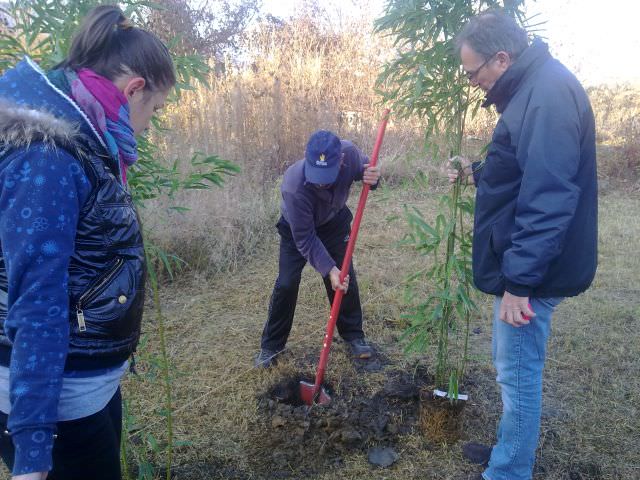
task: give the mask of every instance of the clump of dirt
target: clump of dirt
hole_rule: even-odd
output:
[[[450,444],[459,440],[462,436],[462,409],[466,406],[464,402],[451,403],[448,399],[433,396],[433,388],[426,388],[421,391],[420,414],[420,426],[428,441],[435,444],[449,443]]]
[[[249,458],[253,471],[268,478],[287,478],[316,473],[340,466],[346,453],[365,451],[374,446],[393,446],[401,436],[412,433],[418,423],[420,412],[420,391],[425,383],[424,376],[395,371],[386,373],[386,379],[382,388],[372,392],[362,385],[351,383],[346,378],[341,382],[339,394],[325,384],[326,389],[333,399],[329,406],[307,406],[301,401],[298,386],[300,377],[282,379],[265,393],[258,396],[258,420],[250,447]]]

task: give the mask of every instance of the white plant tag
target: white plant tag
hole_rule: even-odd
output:
[[[447,392],[442,391],[437,389],[433,390],[434,396],[445,398],[450,398]],[[458,394],[458,400],[467,401],[468,399],[468,395],[464,394]]]

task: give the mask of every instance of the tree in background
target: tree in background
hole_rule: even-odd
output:
[[[481,104],[481,92],[472,90],[462,69],[454,45],[454,37],[473,16],[489,8],[502,8],[509,14],[522,21],[524,0],[391,0],[386,3],[385,14],[375,22],[377,32],[392,38],[397,51],[394,59],[386,63],[377,81],[384,99],[392,108],[396,116],[403,118],[418,116],[426,120],[425,140],[430,151],[442,164],[444,155],[451,157],[461,154],[465,145],[465,126],[469,117],[474,117]],[[413,308],[407,316],[410,323],[405,333],[408,351],[425,352],[432,346],[436,347],[435,387],[447,391],[451,401],[456,401],[466,366],[470,319],[478,310],[472,298],[471,245],[471,230],[468,225],[473,211],[473,201],[458,180],[449,194],[441,196],[441,211],[436,214],[435,222],[430,224],[418,209],[406,209],[409,228],[405,243],[435,260],[432,267],[409,276],[409,293]],[[431,290],[425,292],[424,283]]]
[[[220,58],[224,51],[236,51],[238,38],[245,30],[248,24],[258,11],[258,0],[205,0],[195,9],[188,0],[157,0],[153,3],[155,7],[145,21],[145,27],[155,32],[162,32],[166,37],[175,39],[173,49],[176,53],[185,54],[191,54],[196,53],[209,58]]]
[[[9,5],[3,2],[0,2],[0,33],[7,33],[15,26],[15,22],[10,14],[9,9]]]

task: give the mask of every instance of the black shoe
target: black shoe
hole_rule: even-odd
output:
[[[273,351],[268,349],[261,349],[259,353],[256,357],[254,363],[254,368],[262,368],[267,369],[272,367],[276,365],[278,356],[281,352],[277,351]]]
[[[373,348],[365,342],[364,338],[360,338],[347,342],[349,346],[352,357],[358,359],[368,359],[372,357],[374,352]]]
[[[462,453],[464,457],[472,463],[477,465],[488,466],[488,465],[492,451],[492,447],[477,443],[471,442],[463,445],[462,449]]]

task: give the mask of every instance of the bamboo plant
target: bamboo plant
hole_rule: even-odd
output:
[[[419,116],[426,120],[425,141],[427,149],[438,163],[444,163],[443,152],[451,158],[463,154],[466,121],[477,114],[482,99],[481,94],[471,89],[462,69],[454,47],[455,36],[472,17],[486,9],[499,8],[522,20],[524,0],[499,1],[481,0],[389,0],[382,17],[376,21],[376,32],[393,37],[396,57],[386,63],[378,79],[378,86],[385,102],[391,105],[396,115],[402,117]],[[462,183],[460,179],[441,197],[434,221],[430,223],[419,209],[404,207],[409,230],[404,243],[434,260],[431,267],[409,276],[409,296],[413,307],[407,315],[409,323],[404,336],[408,351],[421,352],[435,350],[435,388],[446,391],[451,402],[457,401],[467,362],[470,322],[478,310],[473,298],[471,263],[471,248],[472,234],[470,226],[474,206],[473,198]],[[425,290],[414,287],[425,282],[428,286],[428,293],[417,293]]]

